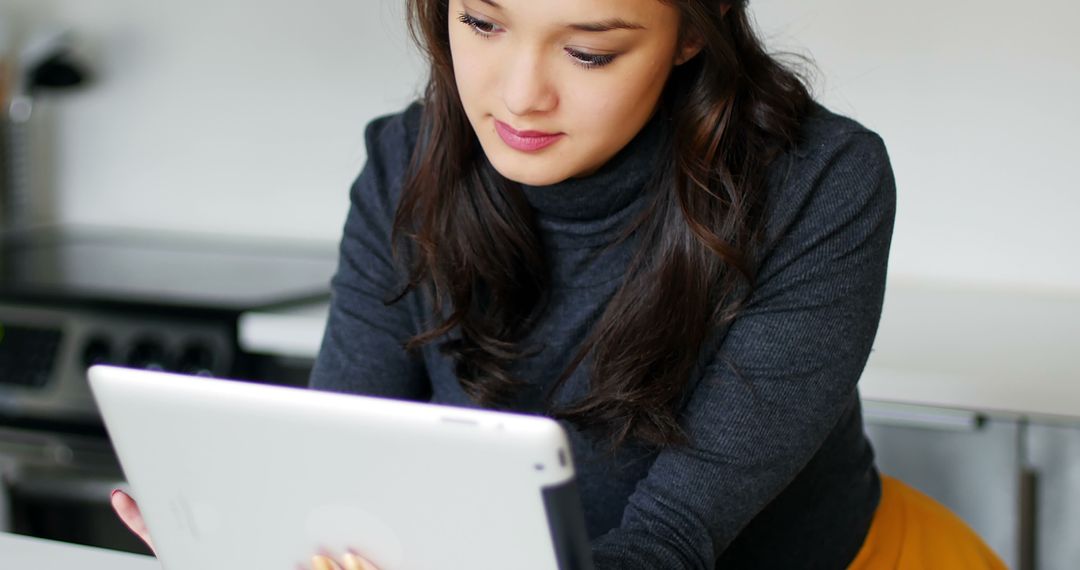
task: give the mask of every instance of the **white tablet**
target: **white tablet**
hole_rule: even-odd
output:
[[[544,418],[95,365],[89,371],[90,385],[134,496],[139,504],[164,567],[169,570],[203,570],[248,568],[294,570],[305,567],[313,554],[357,552],[384,570],[559,570],[592,568],[591,556],[567,438],[559,423]]]

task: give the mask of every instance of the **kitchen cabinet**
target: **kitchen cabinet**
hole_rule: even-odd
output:
[[[1031,533],[1021,518],[1025,487],[1020,441],[1024,425],[1018,418],[1005,416],[988,417],[972,412],[912,406],[900,406],[867,402],[865,406],[866,431],[873,445],[879,470],[920,490],[948,507],[973,528],[1010,568],[1023,568],[1021,558]]]
[[[1035,567],[1044,570],[1072,570],[1080,566],[1080,476],[1080,424],[1069,424],[1033,423],[1027,427],[1026,435],[1022,443],[1027,455],[1027,468],[1031,471],[1033,482],[1033,523],[1036,539],[1033,552]]]
[[[967,522],[1013,569],[1072,570],[1080,565],[1080,483],[1080,421],[1031,418],[1001,414],[986,415],[964,410],[865,402],[866,430],[873,444],[880,470],[904,481],[940,501]]]
[[[150,556],[121,553],[95,548],[6,533],[0,530],[0,568],[22,569],[27,568],[98,570],[161,570],[163,566]]]

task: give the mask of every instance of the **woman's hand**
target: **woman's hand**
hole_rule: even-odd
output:
[[[111,493],[111,506],[125,525],[145,543],[156,554],[152,541],[138,506],[133,498],[117,488]],[[340,562],[331,557],[324,555],[317,555],[312,558],[311,564],[313,570],[379,570],[373,565],[353,552],[347,552],[342,557]]]
[[[322,555],[313,556],[312,563],[313,570],[378,570],[375,566],[352,552],[348,552],[342,558],[340,563],[330,557]]]
[[[156,554],[152,541],[138,506],[132,497],[117,488],[112,492],[111,499],[111,506],[125,525],[135,534]]]
[[[145,543],[156,554],[152,541],[138,506],[132,497],[117,488],[111,493],[111,506],[125,525]],[[317,555],[313,557],[311,562],[313,570],[378,570],[374,565],[352,552],[348,552],[342,557],[340,562],[328,556],[322,555]]]

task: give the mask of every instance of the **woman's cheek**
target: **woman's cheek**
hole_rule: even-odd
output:
[[[484,108],[486,103],[485,98],[489,98],[496,93],[491,76],[494,62],[490,62],[483,58],[472,58],[455,65],[455,72],[459,93],[466,108],[469,109]]]
[[[574,109],[576,128],[594,136],[601,133],[613,134],[617,135],[627,128],[626,123],[634,120],[635,109],[640,101],[635,93],[628,93],[625,85],[610,85],[605,82],[593,89],[583,90],[572,90],[572,101],[563,100],[564,104],[571,103]]]

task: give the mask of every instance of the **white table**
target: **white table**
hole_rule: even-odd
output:
[[[266,311],[257,311],[245,313],[240,316],[238,328],[238,341],[241,348],[247,352],[278,356],[313,359],[318,354],[329,311],[329,302],[323,302],[298,305]]]
[[[160,564],[152,557],[113,551],[4,533],[0,533],[0,568],[6,569],[91,570],[161,570]]]
[[[888,290],[881,325],[867,368],[859,384],[865,400],[900,402],[1044,418],[1080,419],[1080,295],[964,289],[905,283]]]
[[[905,404],[1040,417],[1080,420],[1080,295],[983,290],[916,283],[890,283],[877,340],[859,387],[864,401]],[[242,315],[238,342],[247,352],[313,359],[317,355],[329,305],[322,303]]]

